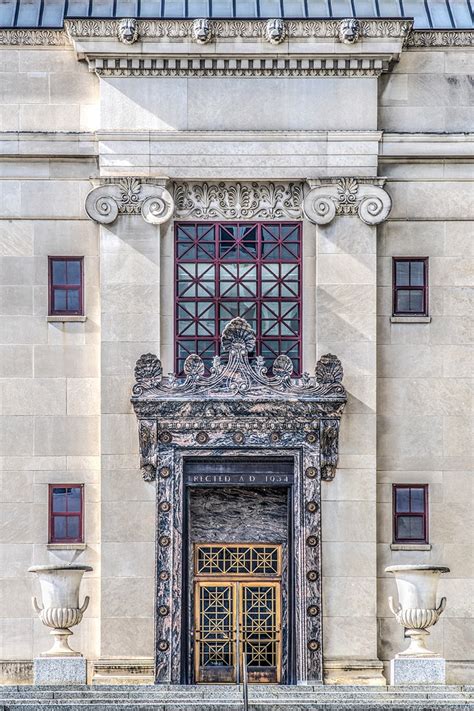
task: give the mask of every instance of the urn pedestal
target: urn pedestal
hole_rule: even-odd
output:
[[[441,599],[439,606],[437,604],[437,589],[440,575],[450,571],[446,566],[417,565],[388,566],[384,572],[395,574],[399,603],[397,609],[393,605],[393,597],[388,598],[389,606],[397,621],[403,626],[410,641],[408,648],[395,656],[390,665],[390,684],[395,685],[426,684],[445,684],[445,660],[438,654],[429,650],[426,645],[426,639],[429,634],[428,628],[435,625],[446,606],[446,598]]]
[[[79,589],[84,572],[93,571],[89,565],[44,565],[29,567],[29,572],[35,573],[39,579],[41,589],[42,607],[38,603],[36,597],[32,598],[33,606],[43,623],[50,628],[54,640],[51,648],[33,660],[34,683],[40,685],[69,684],[85,684],[87,679],[87,664],[81,653],[72,650],[67,639],[73,634],[69,627],[79,624],[89,603],[89,597],[85,597],[83,604],[79,605]]]

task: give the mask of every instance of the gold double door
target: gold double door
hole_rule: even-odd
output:
[[[281,673],[281,546],[240,544],[236,545],[201,545],[195,547],[195,577],[194,590],[195,678],[198,683],[234,683],[242,681],[245,663],[249,682],[280,682]]]

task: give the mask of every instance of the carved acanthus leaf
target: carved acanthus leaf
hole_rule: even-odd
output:
[[[320,460],[321,478],[324,480],[331,480],[335,477],[338,458],[338,451],[339,423],[339,419],[330,419],[332,420],[322,419],[320,425]]]
[[[138,426],[140,453],[140,463],[143,479],[149,482],[154,480],[156,476],[157,456],[157,427],[156,420],[153,419],[149,420],[139,420]]]
[[[217,183],[193,183],[183,182],[173,184],[173,190],[176,216],[181,219],[276,219],[284,218],[298,219],[302,216],[303,183],[262,183],[258,182],[240,183],[221,182]]]
[[[343,369],[340,360],[335,355],[327,354],[321,357],[316,366],[315,373],[317,382],[321,384],[341,383],[343,378]]]
[[[149,389],[158,387],[161,382],[162,376],[162,367],[161,362],[155,354],[148,353],[141,356],[137,362],[134,370],[136,383],[134,386],[133,392],[138,395]]]

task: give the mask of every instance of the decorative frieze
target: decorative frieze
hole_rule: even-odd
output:
[[[474,32],[466,30],[450,30],[446,31],[434,30],[425,30],[421,31],[414,31],[410,32],[405,43],[409,47],[415,47],[419,48],[428,47],[470,47],[474,46]]]
[[[70,40],[66,32],[59,30],[35,29],[0,29],[0,46],[5,45],[10,45],[14,46],[18,45],[35,46],[65,46],[70,45]]]
[[[213,38],[245,38],[270,40],[270,36],[279,38],[282,32],[286,38],[330,38],[340,40],[341,20],[234,20],[207,20]],[[137,28],[140,37],[153,38],[171,38],[196,39],[195,20],[175,20],[151,19],[149,20],[137,20]],[[384,20],[369,19],[358,21],[359,37],[390,38],[406,38],[413,25],[412,20],[400,19],[390,19]],[[70,36],[75,38],[94,37],[117,37],[119,20],[91,18],[87,19],[65,19],[65,28]],[[270,29],[268,23],[276,23]]]
[[[161,224],[167,221],[173,215],[174,205],[172,197],[168,190],[162,185],[163,181],[153,179],[134,177],[125,177],[116,179],[105,179],[103,184],[90,191],[86,198],[85,207],[87,213],[91,219],[102,224],[112,224],[119,214],[132,215],[141,214],[144,220],[151,224]]]
[[[328,179],[308,181],[311,189],[304,199],[303,212],[308,219],[315,224],[324,225],[332,222],[336,215],[358,215],[363,222],[369,225],[375,225],[384,221],[389,215],[391,208],[391,198],[383,188],[385,178],[360,178],[340,177]]]
[[[202,182],[198,183],[184,182],[175,182],[172,187],[175,206],[175,217],[181,219],[301,219],[304,193],[304,183],[264,183],[260,182],[236,183],[226,182],[212,183]]]
[[[0,45],[55,46],[68,46],[72,39],[103,37],[117,38],[128,44],[137,32],[137,38],[156,38],[193,39],[193,20],[133,20],[133,32],[131,26],[120,29],[121,20],[84,19],[65,20],[64,30],[52,30],[39,28],[23,29],[0,29]],[[359,20],[359,37],[402,39],[406,47],[467,47],[474,45],[474,33],[469,30],[413,30],[411,21],[403,19],[369,20]],[[344,42],[340,35],[341,27],[341,20],[291,20],[284,23],[286,38],[318,38],[335,39]],[[266,39],[267,22],[259,20],[212,20],[209,25],[213,38],[235,38]]]

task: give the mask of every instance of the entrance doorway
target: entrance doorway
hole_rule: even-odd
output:
[[[266,544],[219,544],[195,544],[194,549],[194,582],[195,678],[198,683],[239,683],[243,677],[243,669],[246,664],[249,682],[267,682],[279,683],[281,679],[282,644],[281,613],[281,569],[282,553],[280,545]]]

